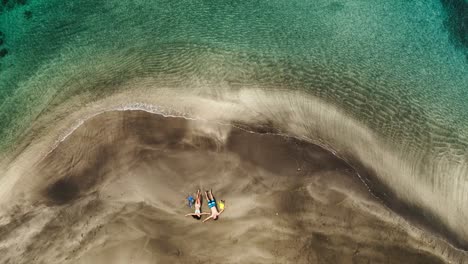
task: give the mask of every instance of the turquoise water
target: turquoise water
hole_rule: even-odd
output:
[[[389,145],[402,163],[393,164],[395,168],[410,166],[411,172],[392,176],[393,182],[398,182],[398,177],[414,179],[412,189],[425,188],[427,194],[444,200],[438,206],[421,205],[447,225],[464,242],[468,241],[468,230],[461,228],[468,212],[464,205],[468,202],[468,172],[467,168],[468,124],[467,2],[459,1],[303,1],[212,1],[204,0],[176,1],[40,1],[14,2],[10,0],[0,15],[0,29],[3,33],[3,43],[0,48],[8,50],[0,60],[0,140],[3,151],[14,149],[27,136],[34,121],[49,114],[79,94],[83,103],[91,102],[128,88],[123,84],[133,79],[152,77],[156,85],[195,89],[199,86],[239,88],[285,89],[305,92],[343,111],[348,117],[362,124],[379,138],[384,145],[365,146],[377,150]],[[339,150],[338,138],[328,138],[327,145]],[[411,203],[406,189],[398,195]],[[445,203],[451,203],[451,209],[441,210]],[[398,191],[400,186],[394,184],[393,189]],[[360,160],[365,165],[373,161]]]

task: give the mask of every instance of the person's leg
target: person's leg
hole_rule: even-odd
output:
[[[205,191],[205,195],[208,202],[210,201],[208,194],[208,191]]]
[[[196,203],[201,204],[201,197],[200,190],[197,191],[196,199]]]
[[[212,193],[212,192],[211,188],[209,193],[210,197],[210,200],[214,200],[214,197]]]

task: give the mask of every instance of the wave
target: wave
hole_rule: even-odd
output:
[[[275,256],[297,256],[297,262],[318,262],[330,248],[339,248],[343,237],[356,242],[353,249],[345,245],[349,262],[363,252],[358,246],[363,243],[376,250],[365,258],[385,262],[379,253],[385,251],[370,245],[383,245],[379,234],[399,233],[384,250],[404,251],[415,258],[429,251],[446,261],[465,262],[468,232],[465,226],[467,213],[466,53],[450,45],[450,37],[458,48],[464,45],[462,9],[467,5],[460,1],[330,3],[327,0],[313,4],[307,1],[266,3],[220,1],[204,4],[194,1],[154,2],[153,4],[118,1],[96,5],[95,2],[29,1],[15,6],[14,1],[7,1],[8,10],[0,14],[4,58],[0,58],[0,205],[5,216],[0,219],[2,239],[0,250],[4,261],[16,262],[22,253],[31,262],[37,257],[47,262],[86,259],[89,253],[121,248],[129,259],[135,251],[146,256],[148,244],[162,258],[190,256],[191,249],[170,236],[193,232],[190,237],[203,241],[195,235],[198,231],[179,224],[176,229],[172,211],[166,206],[174,202],[168,197],[153,197],[148,190],[143,197],[130,189],[123,200],[105,200],[106,185],[110,184],[115,196],[121,189],[110,177],[96,179],[88,175],[82,182],[68,172],[73,171],[67,164],[90,166],[104,175],[124,173],[116,178],[130,181],[129,186],[153,186],[150,179],[127,176],[113,159],[90,158],[84,155],[98,149],[111,149],[122,163],[151,167],[152,169],[166,168],[169,175],[175,175],[168,166],[173,160],[184,160],[182,151],[167,158],[158,168],[152,168],[150,162],[140,162],[130,146],[86,145],[86,128],[96,120],[105,120],[115,110],[143,110],[174,120],[181,116],[210,146],[204,152],[222,175],[222,157],[229,156],[228,164],[238,160],[240,171],[249,172],[251,182],[244,190],[260,188],[262,182],[280,185],[289,183],[280,176],[253,178],[257,171],[266,172],[265,166],[247,167],[239,157],[253,142],[238,151],[227,150],[233,131],[241,130],[254,136],[259,133],[292,139],[288,144],[317,144],[349,165],[337,174],[350,170],[354,176],[341,176],[322,171],[313,183],[300,181],[277,191],[281,198],[253,192],[263,210],[279,207],[281,203],[292,204],[291,208],[307,207],[308,213],[294,217],[294,224],[271,223],[287,241],[303,241],[288,251],[288,245],[276,239],[266,239],[265,232],[255,233],[255,238],[246,236],[252,245],[244,256],[250,255],[271,263]],[[252,209],[247,202],[230,212],[228,217],[246,225],[231,225],[236,230],[255,231],[256,221],[244,221],[234,213]],[[316,221],[326,226],[329,221],[335,228],[360,229],[355,236],[341,232],[339,240],[333,230],[307,226]],[[375,242],[363,241],[365,219],[359,218],[357,212],[366,216],[374,228],[385,232],[370,232]],[[318,211],[341,219],[340,206],[345,206],[352,217],[337,223],[333,217],[320,217]],[[349,191],[339,183],[349,178],[362,177]],[[288,193],[297,192],[311,203],[286,203],[295,200]],[[378,199],[413,224],[408,223],[374,202]],[[61,169],[52,175],[37,173],[48,161],[51,169]],[[81,213],[97,218],[90,226]],[[119,238],[115,229],[120,226],[128,227]],[[267,223],[277,216],[255,218]],[[314,252],[301,259],[295,252]],[[201,176],[203,169],[187,170]],[[367,198],[367,187],[377,198]],[[70,255],[59,249],[60,245],[70,249]],[[266,250],[257,245],[275,243]],[[59,162],[64,157],[84,158]],[[99,128],[90,129],[100,139]],[[241,191],[231,193],[241,201]],[[412,246],[397,244],[399,238]],[[234,253],[228,261],[239,262]],[[121,121],[109,121],[109,125],[123,124]],[[234,241],[235,232],[224,240]],[[307,240],[298,234],[312,234]],[[140,145],[134,147],[157,151]],[[56,154],[62,148],[70,151]],[[396,223],[405,231],[394,228]]]
[[[417,151],[402,153],[395,147],[384,144],[380,138],[368,129],[334,107],[304,93],[279,90],[246,89],[218,91],[215,99],[172,88],[152,90],[150,95],[142,84],[136,86],[144,89],[124,92],[82,108],[49,132],[49,140],[41,139],[42,144],[32,142],[31,146],[39,145],[43,151],[31,147],[30,153],[44,153],[42,157],[33,159],[28,154],[16,159],[25,169],[12,166],[2,181],[3,193],[10,195],[1,200],[3,205],[23,203],[24,208],[47,208],[55,214],[76,214],[70,210],[88,210],[81,207],[89,203],[105,203],[102,218],[97,222],[102,228],[112,221],[105,217],[124,217],[124,225],[134,225],[133,218],[141,220],[140,216],[120,215],[120,210],[138,211],[153,221],[161,222],[158,229],[173,225],[174,217],[180,213],[182,205],[174,209],[174,200],[181,199],[184,193],[203,186],[212,186],[226,195],[233,195],[233,200],[248,203],[237,207],[233,204],[236,221],[243,221],[236,211],[255,213],[254,206],[265,209],[262,204],[248,205],[249,198],[241,197],[250,192],[256,197],[263,193],[271,193],[276,185],[288,185],[288,191],[301,186],[308,186],[308,197],[313,197],[311,203],[333,201],[350,199],[361,208],[354,213],[364,211],[374,224],[387,219],[390,228],[403,228],[405,236],[413,237],[417,245],[437,248],[436,255],[448,261],[464,261],[466,253],[447,244],[444,239],[461,248],[465,246],[466,230],[461,217],[464,213],[459,210],[464,201],[446,195],[446,191],[455,192],[465,187],[457,182],[456,189],[448,189],[456,178],[443,179],[446,185],[441,185],[438,174],[419,176],[426,168],[420,166],[421,159]],[[114,243],[121,244],[130,239],[121,237],[118,243],[109,237],[98,239],[94,237],[87,247],[79,249],[81,253],[71,256],[74,260],[85,259],[95,249],[100,252]],[[333,198],[336,190],[347,189],[339,181],[347,182],[351,178],[354,183],[350,193],[336,194],[344,199]],[[318,189],[310,186],[311,175],[321,175],[323,182]],[[129,231],[128,237],[146,237],[148,230],[141,225],[137,235]],[[301,165],[314,166],[321,163],[319,172],[303,171]],[[241,169],[249,182],[238,183],[235,178]],[[287,176],[293,172],[306,175],[303,179],[288,180]],[[430,185],[424,180],[431,176],[440,185]],[[448,168],[440,165],[434,168],[458,170],[462,173],[464,167]],[[399,249],[406,255],[409,245],[398,245]],[[359,234],[347,238],[357,242],[363,239]],[[334,228],[352,220],[338,216],[344,222],[336,223]],[[390,212],[375,197],[403,217]],[[293,204],[287,203],[280,210],[287,212]],[[36,211],[23,211],[24,217],[34,215]],[[344,176],[332,176],[335,167]],[[152,166],[150,160],[165,157]],[[227,173],[219,183],[216,175]],[[301,196],[299,200],[290,200],[295,204],[303,204]],[[275,147],[276,141],[285,143],[281,148]],[[330,153],[320,150],[310,144],[318,145]],[[158,251],[161,244],[156,242],[154,250]],[[146,114],[134,110],[155,113],[159,115]],[[151,179],[152,169],[158,177]],[[31,245],[41,244],[33,238]],[[258,179],[255,175],[260,171],[263,176]],[[176,163],[187,164],[178,169]],[[96,232],[97,224],[88,232]],[[328,161],[319,161],[324,154]],[[319,189],[326,189],[322,198]],[[331,231],[321,234],[328,238]],[[292,211],[302,211],[301,206]],[[351,224],[353,229],[361,224]],[[192,175],[189,179],[180,175]],[[304,235],[317,231],[305,231]],[[77,109],[67,108],[71,113]],[[37,251],[44,250],[37,245]],[[273,205],[264,204],[271,209]],[[63,117],[64,112],[56,115]]]

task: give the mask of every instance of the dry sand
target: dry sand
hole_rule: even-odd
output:
[[[426,231],[411,226],[372,195],[353,169],[330,153],[314,145],[266,133],[254,133],[227,126],[165,117],[140,111],[118,111],[102,114],[87,121],[45,158],[29,170],[30,175],[21,179],[14,188],[18,203],[7,215],[0,218],[0,263],[139,263],[425,263],[446,263],[431,250],[435,243],[444,243]],[[213,188],[215,198],[226,200],[226,209],[218,221],[204,223],[183,215],[193,211],[185,205],[185,197],[199,189],[204,190]],[[229,130],[227,138],[216,137],[216,130]],[[201,131],[200,127],[210,127],[211,135]],[[203,211],[208,210],[204,200]]]

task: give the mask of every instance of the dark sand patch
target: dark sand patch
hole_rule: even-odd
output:
[[[321,148],[292,139],[267,134],[249,133],[233,127],[226,140],[209,136],[196,129],[195,122],[177,118],[168,118],[139,111],[105,113],[88,121],[72,134],[31,171],[34,175],[27,184],[30,196],[37,201],[36,217],[26,219],[15,230],[39,230],[30,236],[14,237],[15,232],[3,232],[2,241],[16,241],[17,249],[9,248],[0,256],[0,263],[9,259],[15,263],[120,263],[215,263],[444,263],[430,248],[427,242],[419,240],[410,227],[402,225],[398,218],[371,195],[352,169],[345,163]],[[199,189],[213,188],[216,198],[227,200],[226,211],[219,221],[212,221],[204,224],[184,215],[192,210],[185,206],[184,196]],[[208,210],[204,202],[203,210]]]

